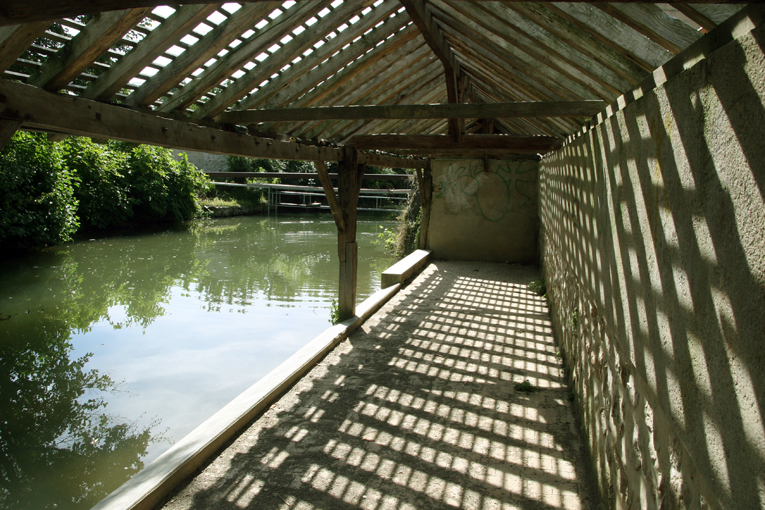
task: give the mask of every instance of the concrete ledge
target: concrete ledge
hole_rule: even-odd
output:
[[[96,505],[92,510],[149,510],[156,506],[184,480],[207,461],[230,439],[235,435],[318,361],[391,298],[399,289],[401,285],[394,285],[376,292],[357,307],[357,315],[326,330],[178,442],[167,451]]]
[[[412,253],[383,272],[381,278],[381,287],[384,289],[396,284],[402,284],[409,278],[424,267],[430,257],[431,251],[423,250],[417,250]]]

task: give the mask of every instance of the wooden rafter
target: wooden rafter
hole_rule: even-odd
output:
[[[458,84],[461,76],[459,65],[455,56],[437,25],[432,15],[427,9],[424,0],[401,0],[408,14],[421,33],[426,42],[444,67],[444,74],[447,92],[448,103],[460,103]],[[454,139],[458,140],[463,130],[463,126],[457,118],[451,118],[449,122],[449,130]]]
[[[0,28],[0,73],[12,65],[37,38],[41,36],[50,25],[50,21],[43,21],[26,24],[11,26],[7,26]]]
[[[28,83],[53,91],[57,91],[65,87],[76,78],[100,56],[121,39],[123,35],[137,24],[149,11],[148,7],[137,9],[108,12],[92,19],[77,36],[72,39],[66,51],[57,52],[54,56],[48,59],[30,79]]]
[[[591,117],[606,105],[604,101],[586,101],[513,102],[511,103],[437,104],[385,105],[361,106],[336,106],[305,108],[289,108],[262,110],[247,110],[222,113],[214,119],[220,123],[245,124],[279,120],[294,121],[338,119],[358,120],[363,119],[421,119],[497,117]]]
[[[87,98],[107,100],[111,98],[134,77],[136,76],[160,54],[164,52],[203,20],[217,9],[218,4],[211,5],[183,5],[154,30],[138,43],[136,47],[114,64],[96,80],[90,84],[82,96]]]
[[[131,8],[155,7],[166,4],[166,0],[37,0],[33,3],[23,0],[5,0],[0,6],[0,26],[48,20],[54,20],[60,18]],[[658,3],[681,4],[689,3],[702,4],[733,4],[740,3],[740,0],[665,0],[661,2],[656,0],[615,0],[611,3]],[[595,3],[595,0],[536,0],[544,2],[568,2]],[[208,0],[185,0],[183,4],[207,4]],[[261,2],[270,0],[241,0],[241,3],[248,3]],[[525,0],[509,0],[513,1],[527,1]]]
[[[530,136],[478,135],[466,136],[456,143],[450,136],[440,135],[370,135],[352,137],[347,145],[363,149],[386,150],[404,150],[428,152],[433,151],[497,151],[521,153],[534,153],[545,152],[559,148],[563,140],[556,137]]]

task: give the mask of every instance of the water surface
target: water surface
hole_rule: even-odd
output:
[[[281,216],[277,218],[249,217],[201,221],[179,229],[77,242],[3,262],[0,271],[0,456],[0,508],[88,508],[329,326],[330,303],[337,295],[338,268],[336,227],[328,216]],[[379,290],[379,273],[393,262],[375,242],[383,221],[359,220],[359,301]]]

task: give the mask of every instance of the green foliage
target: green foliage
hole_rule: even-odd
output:
[[[59,144],[50,143],[44,135],[17,132],[0,155],[0,240],[7,240],[21,246],[36,246],[57,244],[70,240],[79,226],[85,229],[101,229],[138,223],[187,220],[200,214],[198,197],[211,189],[206,177],[185,159],[176,160],[168,149],[143,145],[137,146],[121,142],[93,143],[89,138],[69,137]]]
[[[522,383],[516,384],[515,386],[515,390],[518,391],[522,392],[529,393],[536,391],[537,388],[536,388],[531,384],[529,380],[527,380]]]
[[[547,291],[546,287],[545,278],[540,278],[539,280],[533,281],[528,284],[528,289],[532,292],[540,296],[544,297]]]
[[[339,312],[338,300],[333,299],[330,310],[330,316],[328,322],[333,325],[337,325],[340,321]]]
[[[208,186],[206,176],[189,163],[185,155],[181,161],[175,160],[168,149],[153,146],[141,145],[132,150],[127,160],[127,169],[129,184],[129,192],[133,205],[133,212],[136,218],[144,222],[156,221],[187,220],[196,216],[200,210],[197,200],[197,194],[206,191]]]
[[[99,145],[84,137],[69,137],[59,144],[66,166],[78,176],[81,185],[75,190],[75,195],[79,202],[78,214],[83,228],[104,228],[125,223],[133,217],[133,201],[129,195],[128,189],[127,162],[129,151],[123,144]]]
[[[76,179],[66,167],[57,148],[43,135],[17,132],[0,154],[0,241],[10,241],[23,246],[35,246],[61,243],[69,240],[79,226],[76,212],[78,203],[74,195]]]

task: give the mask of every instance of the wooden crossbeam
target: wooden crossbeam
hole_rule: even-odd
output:
[[[43,34],[50,25],[50,21],[42,21],[33,23],[15,26],[7,26],[0,29],[0,73],[16,62],[17,58],[22,55],[37,38]]]
[[[84,14],[93,14],[115,10],[144,7],[154,7],[167,4],[166,0],[36,0],[32,2],[25,0],[4,0],[0,5],[0,26],[48,20],[53,20],[65,17],[71,17]],[[730,4],[741,3],[741,0],[625,0],[614,0],[610,3],[658,3],[681,4],[687,3],[714,4]],[[536,0],[543,2],[569,2],[596,3],[596,0]],[[183,4],[208,4],[209,0],[184,0]],[[272,0],[241,0],[241,3],[268,2]],[[525,0],[505,0],[509,1],[527,1]]]
[[[0,118],[22,122],[22,127],[87,136],[150,144],[172,148],[222,154],[289,160],[338,161],[342,159],[342,151],[336,148],[309,146],[298,143],[261,138],[161,117],[152,114],[81,98],[54,94],[30,85],[0,80]]]
[[[308,172],[232,172],[210,171],[203,172],[214,178],[219,179],[254,178],[279,178],[283,181],[286,180],[309,179],[320,179],[320,173]],[[406,181],[412,177],[408,174],[383,174],[365,173],[362,177],[363,180],[392,181]],[[337,180],[339,175],[338,173],[328,173],[330,180]],[[422,166],[426,166],[425,161],[423,161]]]
[[[465,136],[456,143],[451,136],[443,135],[392,135],[361,135],[350,138],[347,145],[362,149],[389,150],[414,150],[423,152],[494,151],[502,151],[508,153],[535,153],[551,151],[561,147],[562,139],[554,137],[542,136],[473,135]]]
[[[442,104],[356,106],[335,106],[304,108],[289,108],[235,111],[220,114],[214,119],[218,122],[236,124],[248,124],[262,122],[292,121],[342,120],[407,119],[491,118],[514,117],[591,117],[607,105],[604,101],[593,100],[583,101],[555,101],[533,102]]]
[[[458,83],[460,76],[460,69],[455,56],[435,22],[432,15],[426,8],[424,0],[400,0],[413,22],[417,27],[428,45],[441,62],[444,68],[444,75],[447,92],[447,98],[449,103],[455,104],[460,102]],[[459,139],[464,129],[458,118],[449,118],[449,131],[455,140]]]

